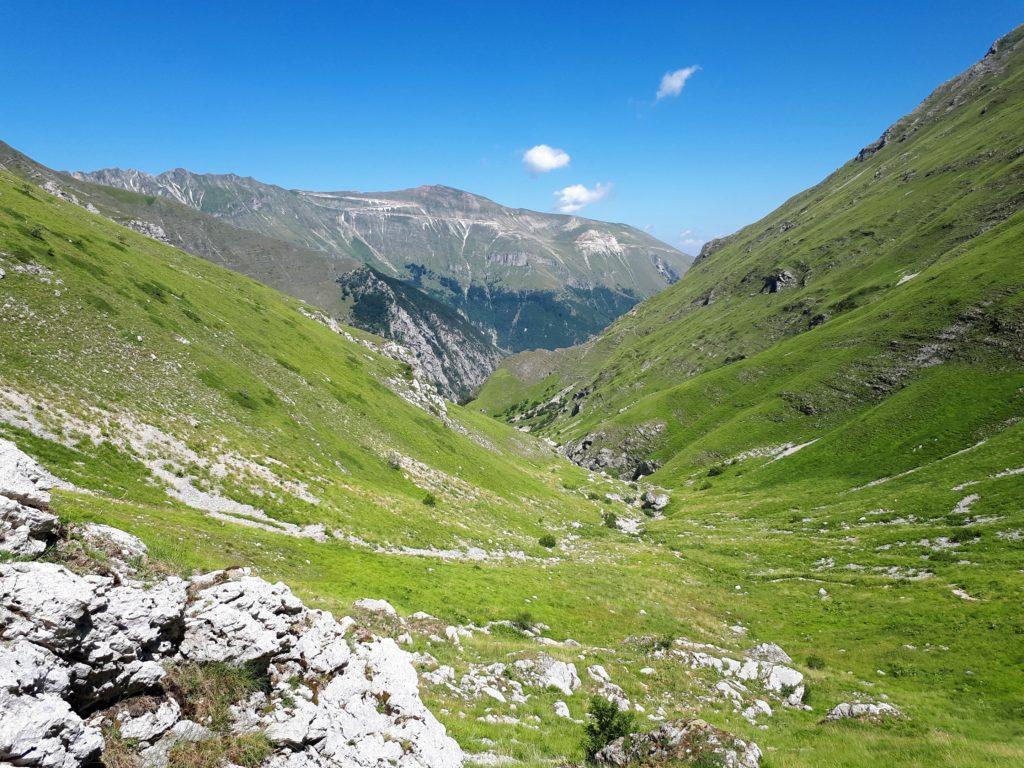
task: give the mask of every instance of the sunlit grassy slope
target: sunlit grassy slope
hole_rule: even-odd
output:
[[[680,283],[638,307],[589,344],[558,353],[523,354],[504,363],[475,402],[479,410],[525,423],[561,441],[603,431],[596,444],[615,446],[638,425],[664,424],[661,441],[650,450],[662,466],[655,479],[666,485],[683,485],[700,471],[755,448],[820,440],[774,470],[760,473],[759,479],[786,480],[799,470],[814,471],[818,482],[865,482],[909,468],[1021,413],[1020,376],[1024,361],[1024,46],[1021,29],[1004,38],[982,62],[937,90],[917,110],[888,130],[885,145],[849,162],[816,187],[799,194],[769,216],[731,236],[699,261]],[[770,293],[769,283],[785,273],[782,288]],[[547,408],[537,406],[567,390],[561,400]]]
[[[699,310],[673,299],[686,285],[644,306],[624,323],[659,317],[666,322],[634,327],[651,347],[596,344],[624,392],[602,389],[580,418],[613,426],[607,416],[637,397],[638,420],[671,418],[658,480],[675,486],[667,513],[634,537],[602,525],[602,513],[636,514],[604,494],[635,495],[636,487],[568,466],[541,442],[475,411],[449,406],[447,422],[404,401],[388,387],[411,386],[402,366],[306,317],[298,300],[121,228],[4,173],[0,178],[0,431],[75,487],[57,491],[54,508],[67,519],[103,521],[139,534],[157,558],[178,570],[248,564],[269,579],[283,579],[311,603],[343,613],[361,596],[388,598],[402,614],[428,610],[445,624],[507,619],[548,624],[547,638],[578,640],[580,647],[543,645],[512,630],[463,640],[462,650],[417,634],[414,646],[457,668],[548,653],[577,664],[585,686],[572,697],[533,688],[525,705],[462,698],[441,686],[423,685],[430,705],[467,751],[504,753],[533,766],[577,758],[581,725],[554,715],[553,702],[564,697],[576,719],[597,687],[584,670],[600,663],[646,715],[701,717],[759,742],[768,767],[1003,766],[1024,762],[1024,574],[1024,470],[1023,379],[1019,362],[1020,266],[1020,213],[1006,216],[941,252],[902,286],[886,285],[805,334],[779,330],[771,346],[740,348],[748,358],[683,379],[676,352],[696,339],[681,318],[721,311],[740,330],[744,308],[757,301],[776,311],[747,316],[750,325],[790,316],[782,307],[814,287],[760,297],[737,287]],[[762,640],[779,643],[807,677],[809,712],[778,705],[763,730],[746,722],[713,690],[716,679],[656,650],[678,637],[719,644],[738,656]],[[838,701],[885,696],[907,714],[886,724],[819,722]],[[938,364],[907,364],[891,389],[875,394],[868,381],[931,344]],[[904,250],[884,269],[862,253],[858,267],[872,281],[920,267]],[[725,463],[740,450],[817,438],[818,442],[775,461],[763,455]],[[709,271],[717,259],[745,259],[745,245],[730,244],[698,266],[695,279],[726,286]],[[1007,183],[1021,160],[1009,159],[968,184]],[[249,504],[218,519],[202,508],[226,501]],[[835,279],[848,295],[860,285],[854,269]],[[324,525],[323,541],[293,534],[314,523]],[[588,429],[590,424],[558,418],[547,429]],[[898,154],[888,148],[858,167],[873,179],[877,158]],[[941,216],[968,217],[953,199]],[[517,723],[480,721],[487,714],[515,717]],[[545,532],[559,540],[552,550],[537,544]],[[473,546],[491,559],[462,560]],[[990,140],[1019,128],[1006,120]],[[963,315],[963,332],[941,335]]]

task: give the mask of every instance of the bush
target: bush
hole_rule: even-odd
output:
[[[581,745],[587,761],[593,761],[597,753],[606,746],[617,739],[627,735],[632,731],[634,723],[634,713],[620,711],[617,705],[595,695],[591,700],[588,710],[588,721],[584,729],[584,735]]]
[[[533,628],[535,622],[533,616],[529,611],[523,610],[512,620],[512,624],[518,629],[522,631],[526,631]]]
[[[552,549],[557,546],[557,539],[551,534],[546,534],[541,536],[539,540],[540,545],[546,548]]]
[[[812,654],[807,659],[807,666],[809,669],[818,670],[824,669],[826,665],[825,661],[820,655]]]
[[[721,475],[724,471],[723,467],[719,465],[716,465],[709,468],[707,472],[707,477],[713,477]]]
[[[432,493],[427,493],[423,499],[423,504],[429,507],[436,507],[437,503],[437,497]]]
[[[617,515],[613,512],[610,511],[603,513],[602,518],[605,526],[612,529],[616,529],[618,520]]]

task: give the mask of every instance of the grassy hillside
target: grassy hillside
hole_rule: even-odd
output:
[[[922,457],[907,453],[922,432],[937,432],[920,450],[931,457],[1021,412],[1016,390],[1024,356],[1022,316],[1024,217],[1024,47],[1020,29],[1001,41],[982,62],[942,87],[877,143],[818,185],[796,196],[770,215],[710,248],[680,283],[636,308],[591,343],[555,354],[523,355],[505,362],[476,401],[481,411],[527,424],[563,442],[593,433],[590,457],[603,447],[617,448],[643,430],[649,435],[634,450],[662,466],[654,478],[665,485],[685,485],[694,474],[751,450],[818,439],[790,463],[817,462],[829,474],[864,482],[905,469]],[[881,412],[887,420],[872,432],[867,425]]]
[[[397,342],[409,348],[419,359],[420,367],[446,398],[462,401],[475,391],[501,358],[501,353],[490,338],[451,308],[408,283],[389,279],[364,265],[361,260],[348,257],[345,250],[330,252],[307,248],[237,227],[171,198],[92,183],[47,168],[0,141],[0,166],[56,195],[101,214],[118,223],[240,273],[325,310],[332,317]]]
[[[587,698],[610,690],[586,671],[600,664],[631,704],[639,727],[653,727],[659,718],[700,717],[761,744],[766,768],[993,767],[1024,762],[1024,660],[1022,654],[1024,439],[1019,352],[1019,275],[1020,213],[1005,217],[899,286],[887,287],[807,333],[779,332],[776,343],[729,365],[713,364],[675,389],[646,391],[642,376],[627,380],[642,416],[593,421],[607,431],[663,419],[661,483],[674,485],[665,517],[646,516],[628,502],[645,487],[588,472],[558,458],[546,444],[474,410],[441,406],[418,393],[405,366],[375,352],[373,337],[315,322],[308,307],[258,283],[125,229],[0,171],[0,432],[72,485],[56,491],[54,507],[65,519],[107,522],[142,536],[156,558],[173,571],[247,564],[269,579],[283,579],[311,604],[348,614],[356,597],[386,597],[405,615],[424,610],[439,618],[413,634],[413,648],[453,667],[455,684],[422,681],[428,704],[468,752],[505,754],[525,766],[545,766],[577,758]],[[748,682],[743,705],[763,696],[774,713],[750,724],[716,686],[723,679],[712,669],[691,667],[685,640],[716,645],[715,654],[745,659],[762,640],[780,644],[807,682],[806,708],[789,706],[756,682]],[[572,695],[530,686],[525,701],[497,700],[461,684],[494,665],[543,655],[575,663],[584,684]],[[857,699],[890,700],[905,716],[880,722],[821,722],[832,705]],[[623,322],[740,306],[743,290],[697,310],[671,303],[685,284]],[[671,380],[677,345],[647,325],[652,376]],[[579,419],[593,419],[592,403],[627,403],[630,394],[599,388],[583,399]],[[557,376],[560,354],[516,361],[538,377]],[[777,310],[748,318],[789,317],[786,293],[744,297]],[[628,358],[602,338],[594,346],[623,378]],[[445,627],[508,622],[450,643]],[[697,268],[701,277],[723,253],[742,260],[728,245]],[[1008,181],[991,167],[970,185]],[[546,429],[588,428],[560,415]],[[819,441],[787,456],[773,445]],[[981,210],[949,200],[953,217]],[[574,720],[555,714],[562,699]],[[729,451],[764,447],[741,458]],[[402,631],[382,620],[379,632]]]

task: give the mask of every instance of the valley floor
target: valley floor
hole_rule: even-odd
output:
[[[1006,467],[1000,457],[1024,454],[1024,426],[1014,423],[982,444],[908,474],[864,487],[825,487],[805,479],[765,492],[693,485],[676,493],[664,519],[643,519],[639,536],[602,525],[603,512],[633,513],[605,494],[630,493],[626,485],[560,465],[552,476],[592,510],[579,515],[549,559],[492,563],[375,553],[338,541],[322,542],[236,527],[183,507],[122,502],[91,494],[60,492],[54,506],[66,519],[109,523],[142,536],[155,556],[179,571],[251,564],[264,578],[284,580],[309,603],[344,615],[358,597],[386,598],[406,617],[421,611],[438,618],[401,621],[379,616],[379,632],[411,635],[428,704],[466,751],[493,765],[509,758],[527,765],[547,765],[577,758],[587,700],[596,693],[628,699],[640,723],[653,728],[657,719],[698,716],[761,745],[765,766],[1005,766],[1024,762],[1024,685],[1021,602],[1024,585],[1024,467]],[[745,660],[759,642],[777,643],[807,684],[803,709],[782,702],[790,689],[772,693],[753,683],[728,691],[737,680],[700,656]],[[515,687],[514,661],[546,656],[576,664],[583,686],[572,692]],[[834,704],[860,700],[892,703],[904,716],[876,721],[821,722]],[[741,712],[757,699],[766,700],[772,712],[748,723]],[[753,478],[764,460],[750,459],[742,469]],[[558,700],[567,703],[569,718],[555,714]]]

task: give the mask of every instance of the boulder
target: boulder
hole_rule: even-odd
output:
[[[61,697],[53,693],[19,696],[0,692],[0,761],[19,766],[46,768],[76,768],[96,760],[103,746],[103,740],[99,730],[86,726],[82,720]]]
[[[196,662],[223,662],[240,663],[266,661],[278,654],[285,652],[296,639],[288,633],[304,606],[283,583],[272,584],[252,576],[244,569],[224,573],[222,581],[216,581],[200,590],[185,612],[183,637],[179,650],[181,658]]]
[[[663,511],[668,505],[670,501],[669,495],[665,493],[658,493],[652,490],[646,490],[642,497],[642,508],[652,510],[656,512]]]
[[[106,710],[90,718],[89,724],[98,727],[117,727],[123,739],[134,741],[145,746],[150,745],[174,726],[181,716],[181,710],[177,701],[172,698],[160,698],[152,696],[138,696],[123,700]]]
[[[87,614],[104,606],[106,602],[96,594],[97,586],[111,581],[102,577],[81,577],[59,564],[40,562],[23,562],[0,565],[0,639],[10,640],[23,638],[49,649],[58,655],[68,653],[79,645],[81,625]]]
[[[5,496],[0,496],[0,551],[28,558],[42,553],[55,534],[58,524],[58,518],[50,513],[21,503]]]
[[[43,694],[47,693],[64,694],[70,686],[69,666],[47,649],[22,639],[12,642],[0,642],[0,694]]]
[[[896,706],[883,702],[844,702],[837,705],[826,714],[823,722],[833,722],[844,719],[861,719],[875,721],[892,717],[899,717],[903,714]]]
[[[639,766],[657,766],[676,763],[682,764],[719,765],[725,768],[760,768],[761,751],[755,743],[742,740],[701,720],[695,719],[686,721],[680,720],[665,723],[653,731],[628,735],[615,740],[597,753],[594,761],[597,765],[623,768],[628,765]]]
[[[75,683],[77,700],[93,704],[133,695],[156,686],[165,674],[160,660],[173,653],[181,636],[186,599],[186,582],[174,577],[148,587],[131,583],[101,590],[106,602],[102,610],[92,611],[90,626],[83,636],[76,656],[88,666],[88,670],[80,673]]]
[[[16,445],[8,440],[0,438],[0,495],[18,502],[24,505],[47,511],[50,501],[49,491],[55,479],[32,458],[18,449]]]
[[[537,662],[537,683],[540,687],[557,689],[565,695],[570,696],[580,687],[581,681],[574,664],[559,661],[547,656],[541,656]]]
[[[363,598],[357,600],[353,603],[354,607],[373,613],[377,613],[394,617],[398,616],[397,610],[386,600],[382,599],[367,598]]]

